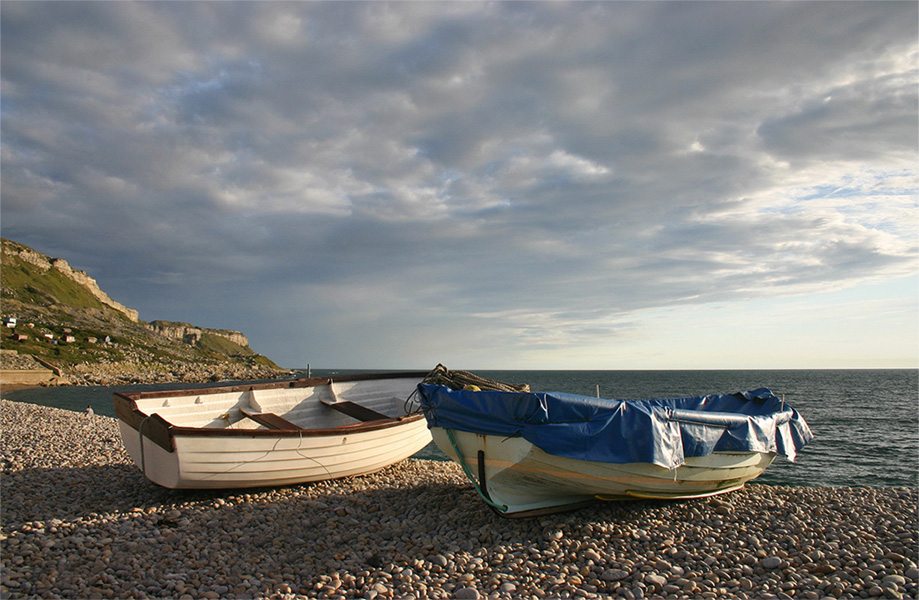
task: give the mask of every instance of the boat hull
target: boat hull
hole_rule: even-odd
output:
[[[524,517],[563,511],[581,507],[599,500],[615,500],[644,498],[667,499],[684,499],[711,496],[739,489],[747,482],[759,476],[774,460],[775,452],[716,452],[703,457],[687,458],[684,465],[672,470],[649,463],[605,463],[567,458],[548,454],[521,437],[492,436],[433,427],[431,431],[435,443],[447,456],[463,465],[482,493],[500,515],[511,517]]]
[[[175,450],[170,453],[145,436],[141,453],[139,432],[122,422],[120,426],[124,445],[136,464],[153,483],[172,489],[227,489],[291,485],[372,473],[411,456],[426,446],[432,439],[422,418],[411,422],[373,431],[305,437],[280,436],[240,438],[213,437],[180,432],[173,436]]]
[[[409,457],[432,441],[422,414],[405,414],[404,403],[423,373],[347,376],[337,380],[317,379],[242,385],[236,387],[116,394],[115,402],[123,443],[135,464],[151,482],[170,489],[231,489],[291,485],[372,473]],[[363,420],[335,411],[342,401],[381,413],[378,418]]]

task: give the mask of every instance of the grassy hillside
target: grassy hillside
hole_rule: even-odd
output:
[[[213,352],[230,356],[250,356],[256,354],[248,346],[244,347],[237,344],[226,338],[219,335],[208,333],[203,333],[199,342],[199,346],[204,349]]]
[[[0,274],[0,285],[2,285],[2,298],[4,302],[13,300],[28,305],[47,307],[62,305],[78,308],[86,308],[103,309],[107,307],[93,296],[87,288],[79,284],[56,269],[43,270],[38,266],[22,260],[16,255],[6,252],[9,240],[3,240],[4,249]],[[26,248],[21,245],[15,243],[15,247]]]
[[[0,329],[0,348],[35,356],[66,370],[82,365],[123,363],[127,362],[148,365],[151,369],[170,372],[190,364],[215,365],[221,363],[278,368],[272,361],[226,338],[210,333],[203,334],[195,346],[154,333],[143,321],[133,321],[124,313],[102,303],[86,287],[55,268],[46,269],[22,258],[32,251],[25,246],[4,239],[0,277],[0,311],[4,324]],[[16,319],[15,328],[4,325],[10,317]]]

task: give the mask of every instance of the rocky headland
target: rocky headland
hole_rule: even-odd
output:
[[[4,239],[2,243],[2,326],[0,330],[0,369],[8,372],[25,369],[46,369],[51,371],[43,385],[111,385],[263,379],[287,375],[273,361],[255,352],[244,334],[234,330],[199,327],[186,323],[156,320],[148,323],[139,319],[138,312],[114,300],[84,271],[74,269],[63,259],[48,257],[26,246]]]

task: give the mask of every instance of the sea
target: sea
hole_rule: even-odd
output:
[[[782,398],[804,417],[816,437],[799,453],[794,463],[780,456],[756,482],[773,485],[845,487],[919,487],[919,370],[894,369],[890,370],[776,370],[504,371],[475,370],[477,375],[510,383],[528,383],[534,391],[557,391],[616,399],[671,398],[743,391],[766,387]],[[114,417],[112,392],[182,386],[104,386],[33,388],[4,392],[5,399],[55,407],[80,412],[91,406],[96,414]],[[433,444],[417,454],[416,458],[447,460]],[[364,372],[357,370],[311,369],[311,375],[318,376]]]

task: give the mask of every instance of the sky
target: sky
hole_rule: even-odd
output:
[[[56,2],[4,0],[0,5],[0,228],[2,235],[84,270],[114,299],[139,311],[142,321],[161,319],[245,332],[253,349],[287,368],[426,369],[442,363],[453,369],[738,369],[919,367],[919,10],[917,2]]]

